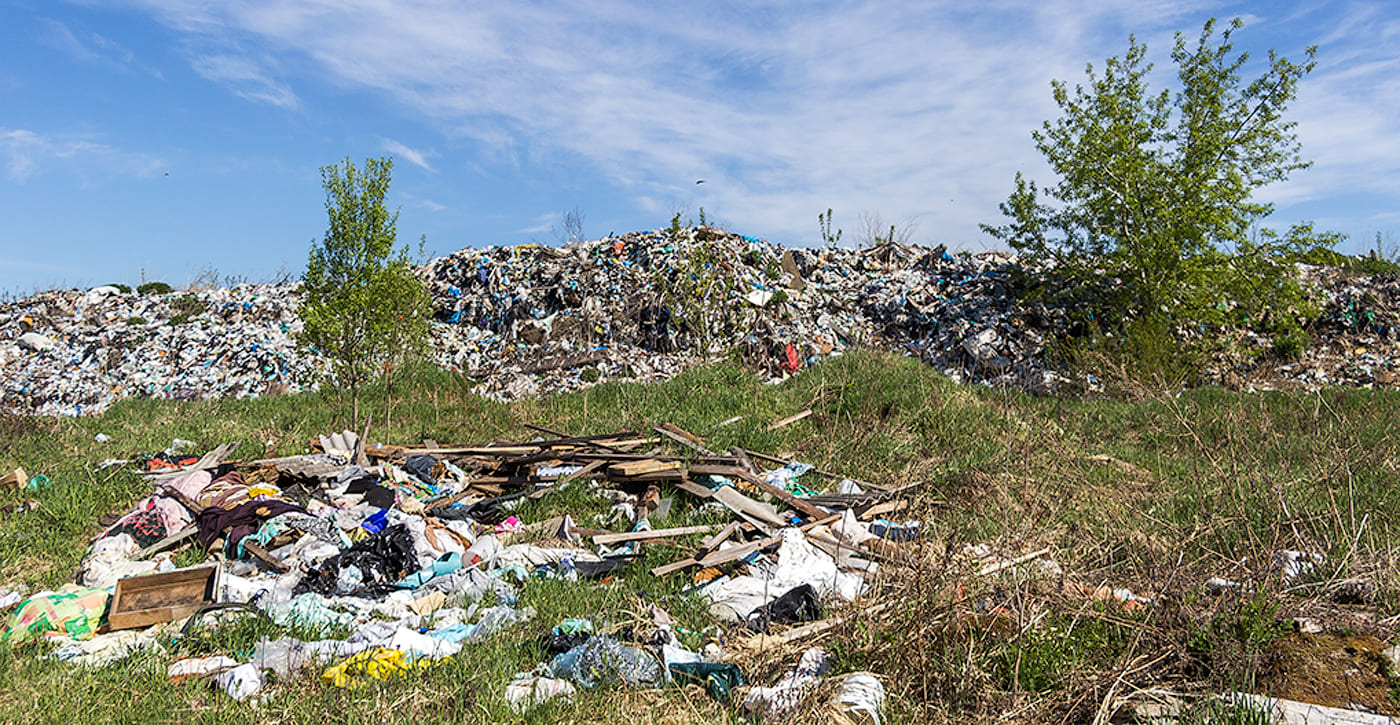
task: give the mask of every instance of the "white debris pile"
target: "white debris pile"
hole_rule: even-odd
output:
[[[230,288],[143,295],[105,286],[86,291],[52,291],[0,306],[0,410],[45,415],[77,415],[100,412],[122,397],[196,398],[201,397],[250,397],[272,392],[297,391],[313,384],[322,361],[297,352],[294,336],[302,326],[297,313],[298,285],[242,285]]]

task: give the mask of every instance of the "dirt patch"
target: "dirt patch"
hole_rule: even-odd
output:
[[[1384,654],[1387,644],[1374,636],[1362,634],[1349,635],[1332,633],[1312,634],[1295,633],[1273,643],[1266,649],[1264,666],[1259,679],[1259,691],[1272,696],[1339,708],[1354,708],[1358,704],[1372,711],[1388,715],[1400,714],[1391,698],[1392,683],[1390,659]]]

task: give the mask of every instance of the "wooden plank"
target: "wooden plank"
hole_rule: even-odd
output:
[[[634,447],[644,445],[651,445],[659,442],[659,439],[653,438],[633,438],[614,442],[611,447],[620,448]]]
[[[176,489],[168,487],[162,487],[160,490],[161,495],[174,499],[181,504],[196,516],[202,513],[205,509],[205,507]]]
[[[779,420],[768,426],[767,430],[771,431],[776,430],[801,420],[811,415],[813,411],[810,408],[797,414]]]
[[[697,565],[699,563],[694,557],[688,557],[681,560],[653,568],[650,572],[652,576],[659,577],[678,571],[691,566]]]
[[[540,451],[540,446],[528,445],[511,445],[509,446],[495,446],[473,447],[453,449],[441,449],[435,453],[448,454],[455,454],[485,457],[517,456]]]
[[[714,492],[710,489],[687,479],[674,484],[674,487],[702,499],[708,499],[713,497]]]
[[[587,436],[570,436],[562,432],[531,424],[523,424],[526,428],[556,436],[556,440],[536,441],[536,445],[549,446],[566,444],[571,445],[584,444],[608,450],[619,451],[612,443],[619,439],[637,435],[635,431],[623,431],[612,433]]]
[[[698,565],[704,567],[714,566],[739,559],[751,553],[779,543],[781,539],[779,535],[744,544],[714,552],[698,560]]]
[[[758,475],[760,471],[749,456],[745,452],[742,448],[736,447],[731,450],[731,454],[734,455],[738,462],[738,468],[752,475]]]
[[[270,566],[274,569],[280,572],[286,572],[290,570],[290,566],[270,553],[260,545],[255,542],[249,541],[243,542],[243,549],[247,552]]]
[[[712,455],[714,454],[703,446],[703,441],[696,436],[674,425],[668,423],[652,429],[658,433],[672,440],[696,451],[702,455]]]
[[[556,485],[562,485],[564,482],[578,479],[593,473],[604,466],[606,462],[599,460],[590,462],[574,473],[563,477],[556,482]]]
[[[781,541],[781,536],[772,536],[750,543],[717,551],[699,560],[698,565],[706,567],[713,566],[741,558],[755,551],[769,547]],[[823,519],[809,523],[799,528],[804,532],[821,525],[830,524],[840,519],[840,515],[834,514]]]
[[[538,450],[537,446],[515,445],[513,446],[492,446],[452,447],[431,449],[423,448],[402,448],[397,450],[405,455],[424,454],[430,454],[436,456],[461,455],[476,455],[491,456],[497,453],[504,455],[520,455]]]
[[[777,643],[785,644],[801,639],[810,639],[854,618],[864,615],[871,615],[881,612],[897,602],[889,601],[870,606],[858,611],[849,612],[843,615],[802,625],[775,636]]]
[[[612,475],[632,477],[644,474],[675,470],[680,470],[684,465],[679,461],[664,461],[653,459],[645,459],[645,460],[611,464],[608,468],[608,473]]]
[[[694,526],[615,533],[593,536],[594,544],[607,545],[631,541],[643,541],[670,538],[714,531],[717,527],[713,525]]]
[[[1034,552],[1008,560],[998,562],[984,566],[976,573],[980,576],[984,576],[1034,560],[1049,553],[1050,548],[1043,548]]]
[[[825,511],[780,488],[776,487],[759,477],[740,470],[739,474],[741,478],[760,490],[777,498],[803,514],[807,518],[814,519],[828,515]]]
[[[907,508],[908,502],[902,499],[888,501],[872,505],[867,508],[859,514],[859,518],[863,520],[870,519]]]
[[[722,530],[701,544],[699,551],[708,553],[713,550],[730,537],[740,528],[740,522],[731,522]]]
[[[651,570],[652,576],[662,576],[692,566],[714,566],[741,558],[753,552],[776,544],[781,541],[781,536],[772,536],[753,542],[714,552],[706,556],[699,558],[693,556],[670,564],[657,567]],[[805,532],[818,526],[832,523],[840,519],[840,515],[832,515],[823,519],[806,524],[798,529]],[[722,538],[715,545],[723,542]],[[712,537],[712,542],[718,537]]]
[[[155,553],[166,550],[188,539],[194,538],[198,531],[198,526],[192,524],[179,532],[164,538],[139,551],[135,556],[135,560],[142,560]]]
[[[714,492],[713,498],[723,504],[732,511],[745,514],[772,526],[781,528],[789,525],[787,521],[778,516],[772,507],[758,502],[745,496],[731,486],[724,486]]]
[[[683,468],[670,470],[651,472],[629,477],[618,477],[622,480],[630,482],[655,482],[668,481],[673,482],[683,480],[686,476],[686,471]]]

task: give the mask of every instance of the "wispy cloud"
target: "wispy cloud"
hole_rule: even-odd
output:
[[[431,199],[423,198],[419,198],[407,192],[399,192],[399,196],[403,198],[406,204],[413,207],[423,208],[433,212],[441,212],[446,210],[448,207]]]
[[[390,139],[382,139],[382,145],[384,150],[401,157],[413,164],[431,172],[437,172],[427,161],[427,157],[435,155],[432,151],[423,152],[413,149],[397,141]]]
[[[250,44],[269,60],[252,65],[243,54],[198,61],[201,72],[254,100],[294,106],[297,97],[270,69],[279,62],[343,87],[377,93],[405,115],[425,120],[450,138],[501,160],[548,165],[556,155],[587,159],[639,206],[706,206],[742,227],[780,238],[812,239],[816,210],[837,207],[838,222],[851,226],[862,208],[920,222],[921,239],[975,244],[978,222],[993,221],[1018,169],[1040,178],[1046,173],[1028,133],[1056,113],[1048,88],[1050,79],[1082,79],[1084,64],[1124,52],[1129,31],[1146,41],[1164,68],[1173,30],[1193,34],[1207,16],[1230,10],[1203,0],[1109,0],[1091,5],[1067,0],[992,0],[969,12],[965,3],[782,3],[770,0],[677,7],[641,2],[447,4],[426,0],[360,0],[347,4],[253,0],[227,5],[187,0],[130,0],[204,46],[224,48]],[[1322,167],[1335,164],[1342,179],[1394,164],[1395,120],[1380,102],[1351,123],[1327,112],[1328,94],[1351,100],[1344,108],[1359,112],[1362,89],[1382,78],[1383,68],[1360,79],[1328,74],[1328,91],[1305,94],[1300,130]],[[1362,2],[1346,25],[1359,35],[1328,39],[1340,52],[1384,56],[1386,31],[1364,13],[1380,4]],[[1260,27],[1315,33],[1315,17],[1292,20],[1260,17]],[[427,170],[429,155],[406,148],[394,152]],[[1381,158],[1367,160],[1348,148],[1367,148]],[[1330,142],[1319,135],[1333,128],[1347,129]],[[1313,194],[1317,186],[1282,193]],[[525,234],[548,230],[537,222]]]
[[[3,160],[6,176],[15,183],[22,184],[43,171],[45,165],[56,161],[71,165],[79,162],[81,171],[96,169],[104,174],[131,177],[151,177],[164,167],[160,160],[145,154],[128,152],[81,136],[44,134],[25,129],[0,127],[0,156]]]
[[[289,86],[275,78],[263,68],[262,64],[246,56],[227,54],[216,54],[193,58],[192,65],[196,72],[207,79],[223,85],[236,95],[248,100],[284,108],[294,108],[298,106],[298,98]]]
[[[540,215],[531,220],[532,225],[516,230],[516,233],[523,234],[538,234],[552,231],[556,228],[560,213],[556,212],[549,212]]]
[[[119,43],[95,32],[75,31],[64,23],[50,19],[41,19],[42,30],[38,37],[41,42],[81,62],[125,72],[140,71],[159,78],[162,74],[158,70],[139,64],[134,53]]]

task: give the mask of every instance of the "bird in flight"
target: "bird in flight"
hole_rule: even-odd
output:
[[[705,183],[703,179],[701,179],[694,182],[698,185]]]

